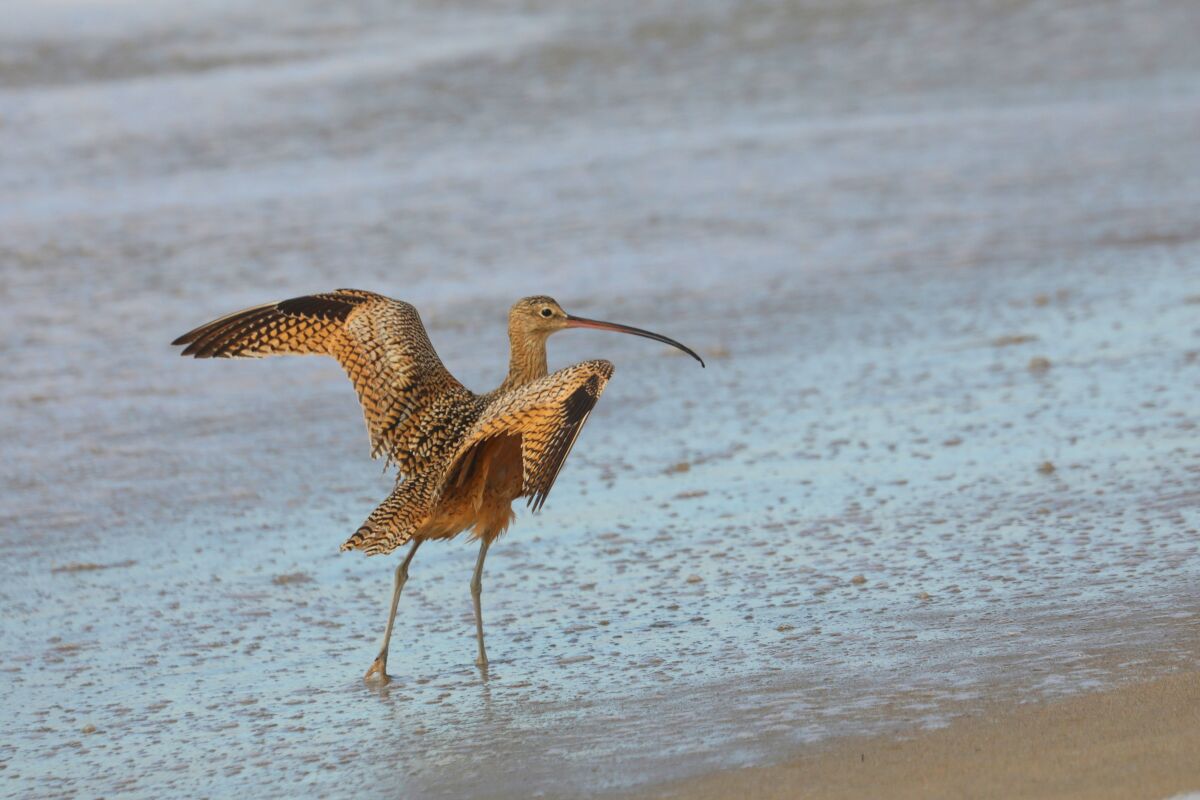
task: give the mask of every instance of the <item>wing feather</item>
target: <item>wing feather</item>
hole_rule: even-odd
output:
[[[432,345],[415,308],[410,304],[361,290],[341,289],[332,292],[305,296],[257,306],[229,314],[186,333],[172,343],[186,346],[181,355],[199,358],[252,358],[278,354],[324,354],[334,357],[347,373],[358,395],[370,437],[373,457],[385,456],[407,473],[414,470],[431,457],[440,441],[436,431],[451,404],[473,405],[475,397],[447,371]]]
[[[534,512],[541,509],[580,433],[613,371],[612,363],[601,360],[580,363],[493,397],[458,447],[454,457],[448,463],[447,475],[481,443],[496,436],[511,435],[520,437],[523,467],[523,493]]]

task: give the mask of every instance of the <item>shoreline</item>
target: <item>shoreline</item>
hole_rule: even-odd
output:
[[[630,800],[685,797],[690,800],[883,797],[894,798],[964,797],[985,798],[1172,798],[1200,791],[1200,670],[1193,669],[1051,700],[1023,703],[1012,699],[994,700],[974,709],[965,704],[948,725],[932,730],[907,721],[888,734],[834,739],[812,747],[778,764],[717,771],[621,796]]]

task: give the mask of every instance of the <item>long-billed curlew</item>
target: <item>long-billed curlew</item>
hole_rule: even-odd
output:
[[[590,360],[548,374],[545,343],[550,334],[568,328],[590,328],[634,334],[672,345],[704,363],[697,354],[677,341],[646,330],[568,315],[550,296],[525,297],[511,307],[508,326],[511,350],[508,375],[498,388],[483,395],[470,392],[448,372],[435,351],[413,305],[365,291],[344,289],[253,307],[212,321],[174,340],[173,345],[187,345],[181,355],[202,358],[259,357],[276,354],[325,354],[337,359],[353,383],[364,411],[373,457],[384,457],[399,468],[396,488],[340,548],[384,555],[411,540],[412,546],[395,571],[394,587],[381,650],[364,677],[387,681],[386,660],[398,603],[413,557],[423,540],[451,538],[468,529],[481,543],[471,583],[480,667],[487,667],[481,610],[482,570],[488,548],[513,522],[512,500],[525,496],[534,512],[541,508],[573,445],[614,369],[606,360]]]

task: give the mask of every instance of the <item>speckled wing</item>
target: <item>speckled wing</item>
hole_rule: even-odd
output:
[[[440,487],[436,484],[434,471],[427,470],[397,484],[387,498],[372,512],[368,518],[340,547],[341,551],[360,550],[369,555],[377,555],[389,553],[410,540],[429,516],[429,511]]]
[[[517,388],[503,392],[493,397],[462,442],[450,462],[450,469],[475,446],[492,437],[503,435],[520,435],[523,466],[523,495],[535,512],[541,508],[573,446],[613,371],[613,364],[602,359],[579,363]]]
[[[173,344],[186,346],[181,355],[202,358],[261,357],[276,354],[325,354],[336,358],[351,379],[363,409],[374,457],[385,456],[407,473],[426,463],[442,443],[437,433],[452,404],[470,404],[473,397],[445,368],[432,345],[415,308],[407,303],[360,290],[340,289],[333,292],[300,297],[246,309],[210,322],[176,339]]]

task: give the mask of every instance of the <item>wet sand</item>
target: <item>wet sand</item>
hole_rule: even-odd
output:
[[[760,2],[459,5],[165,3],[24,0],[0,18],[0,153],[0,209],[0,560],[0,791],[17,797],[176,796],[583,797],[642,790],[695,776],[790,760],[1016,703],[1042,703],[1195,670],[1200,514],[1200,328],[1200,54],[1195,3],[984,2],[950,13],[945,3]],[[551,366],[604,356],[618,369],[540,515],[525,514],[490,553],[483,595],[492,671],[475,670],[469,580],[476,552],[462,540],[421,549],[405,591],[385,691],[361,683],[381,635],[394,560],[339,554],[337,547],[389,491],[392,479],[370,460],[356,398],[336,365],[319,359],[185,362],[166,344],[183,331],[237,307],[339,286],[369,288],[416,303],[448,368],[473,389],[496,386],[506,365],[505,310],[521,294],[552,293],[572,312],[661,330],[709,358],[708,370],[644,340],[573,331],[550,341]]]
[[[631,797],[686,798],[692,800],[826,798],[1050,798],[1088,800],[1160,799],[1194,794],[1200,787],[1200,673],[1193,671],[1057,701],[1020,704],[993,701],[934,731],[901,728],[882,736],[844,739],[810,751],[784,764],[717,773]]]

